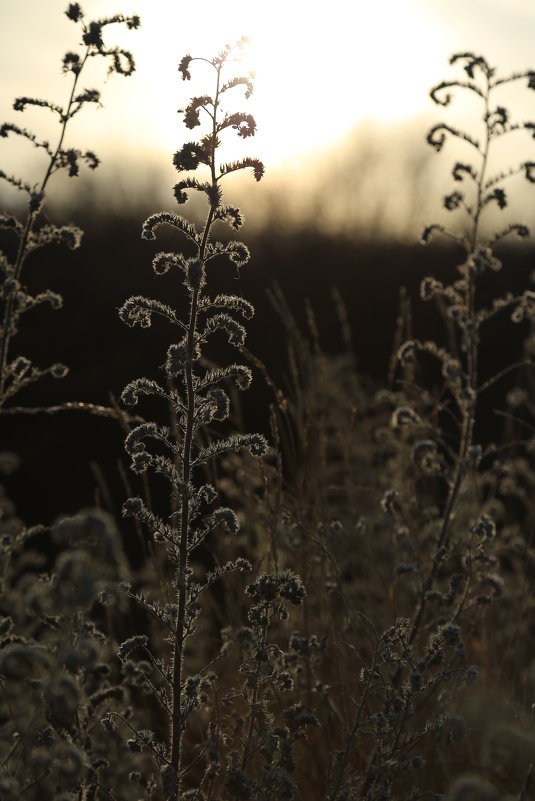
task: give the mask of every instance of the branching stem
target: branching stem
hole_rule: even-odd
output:
[[[175,638],[173,652],[171,746],[170,762],[178,777],[182,776],[181,763],[181,746],[186,720],[181,698],[183,679],[183,662],[185,641],[187,636],[186,625],[186,606],[188,594],[188,547],[190,520],[189,491],[192,469],[192,449],[195,418],[196,393],[193,369],[200,289],[196,288],[191,294],[188,330],[187,331],[187,362],[185,368],[186,400],[186,424],[182,448],[182,473],[183,491],[181,505],[181,516],[179,550],[179,562],[177,580],[177,613]],[[216,66],[217,82],[212,123],[212,143],[210,163],[213,189],[218,188],[215,167],[217,120],[217,111],[219,96],[221,66]],[[198,253],[198,259],[202,262],[205,256],[205,251],[214,217],[214,210],[211,206],[207,217],[201,242]],[[178,788],[178,798],[181,792]]]
[[[62,148],[74,101],[76,89],[80,76],[89,56],[90,47],[88,46],[78,70],[74,72],[74,78],[66,111],[62,116],[62,121],[59,139],[53,155],[50,160],[39,190],[39,194],[43,195],[53,171]],[[11,293],[6,304],[2,324],[2,335],[0,343],[0,412],[6,399],[5,392],[6,366],[9,344],[11,337],[11,325],[14,303],[14,294]],[[23,232],[19,241],[13,274],[15,280],[19,280],[27,254],[27,245],[39,211],[29,210]]]

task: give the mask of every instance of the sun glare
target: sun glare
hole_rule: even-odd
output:
[[[257,71],[258,114],[266,134],[266,144],[275,158],[282,159],[313,150],[327,148],[364,120],[387,122],[401,120],[419,113],[426,107],[429,76],[436,59],[436,71],[443,67],[437,56],[437,32],[421,14],[411,13],[410,4],[390,0],[374,3],[349,3],[335,0],[323,5],[323,11],[311,9],[305,14],[301,3],[278,2],[280,12],[267,19],[260,15],[252,16],[250,58]]]
[[[442,72],[446,51],[437,22],[423,12],[418,0],[377,0],[373,3],[360,0],[331,0],[327,3],[310,0],[271,0],[268,13],[266,4],[249,0],[206,0],[201,4],[162,0],[145,3],[135,0],[87,0],[82,4],[89,18],[115,13],[118,8],[125,14],[140,13],[143,27],[132,36],[129,31],[109,31],[113,41],[133,50],[138,72],[126,83],[112,80],[104,87],[106,126],[90,115],[80,122],[80,136],[86,135],[92,146],[112,151],[119,156],[173,151],[186,135],[176,111],[195,90],[195,81],[183,86],[176,67],[184,54],[213,56],[226,43],[232,43],[245,34],[250,40],[248,67],[256,69],[255,96],[243,106],[257,117],[258,133],[252,147],[272,167],[284,167],[334,146],[362,121],[392,122],[408,118],[426,109],[429,83]],[[16,74],[18,83],[6,80],[3,85],[10,98],[44,72],[43,63],[50,58],[53,70],[60,39],[68,42],[71,24],[63,15],[64,0],[48,0],[46,12],[37,0],[27,0],[19,5],[31,13],[36,33],[64,19],[55,39],[40,40],[25,63],[17,64],[9,78]],[[16,34],[21,23],[14,5],[5,16],[3,63],[17,59]]]
[[[183,87],[177,72],[177,64],[184,52],[212,56],[224,45],[246,35],[250,42],[247,68],[256,70],[255,94],[246,105],[257,118],[258,132],[254,145],[268,163],[281,165],[332,146],[362,121],[374,120],[387,123],[411,117],[426,108],[430,75],[439,75],[444,63],[439,27],[424,14],[413,0],[378,0],[374,3],[332,0],[328,3],[272,0],[268,14],[264,3],[237,0],[228,4],[205,1],[202,21],[196,4],[188,7],[170,0],[157,0],[142,11],[142,29],[134,47],[147,107],[141,109],[136,98],[138,123],[131,136],[143,135],[167,151],[177,146],[177,106],[195,90],[195,82]],[[107,12],[116,6],[108,0],[99,4]],[[135,2],[127,1],[128,11],[137,9]]]

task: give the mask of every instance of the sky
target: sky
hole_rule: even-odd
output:
[[[329,155],[344,151],[361,132],[378,136],[386,149],[398,139],[388,132],[418,126],[420,141],[438,112],[428,97],[429,87],[451,75],[447,60],[452,53],[473,49],[504,70],[535,68],[535,0],[352,0],[269,0],[184,1],[180,0],[85,0],[81,3],[87,19],[115,13],[139,14],[143,25],[135,32],[116,26],[106,29],[106,42],[131,48],[137,62],[136,74],[126,79],[114,74],[105,84],[106,70],[96,59],[82,86],[102,88],[103,109],[86,108],[73,123],[68,135],[77,147],[94,149],[103,160],[109,175],[119,172],[134,178],[169,164],[170,155],[192,136],[177,113],[192,93],[206,93],[206,74],[200,66],[191,83],[182,83],[176,66],[185,53],[209,57],[244,34],[251,40],[247,65],[256,70],[255,93],[249,102],[240,97],[236,107],[254,113],[259,128],[255,141],[247,140],[248,155],[261,156],[274,180],[318,173]],[[46,112],[41,109],[23,116],[11,110],[12,98],[22,95],[45,97],[63,105],[68,92],[68,80],[60,70],[62,54],[78,46],[78,27],[65,17],[66,0],[0,0],[0,118],[47,132]],[[0,168],[33,164],[33,154],[11,140],[0,140]],[[242,141],[226,143],[228,159],[245,154]]]

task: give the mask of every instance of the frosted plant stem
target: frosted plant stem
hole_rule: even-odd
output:
[[[40,187],[39,194],[43,195],[45,191],[63,144],[79,78],[89,54],[89,47],[87,47],[86,52],[81,62],[79,70],[75,74],[66,111],[62,116],[63,120],[61,127],[60,136],[54,153],[49,162],[48,167]],[[0,345],[0,412],[5,401],[4,393],[5,375],[5,370],[10,339],[11,318],[13,311],[14,297],[12,293],[7,300],[2,326],[3,334]],[[38,212],[30,211],[27,217],[23,233],[19,242],[14,268],[13,276],[15,280],[19,280],[27,253],[27,246]]]
[[[176,631],[173,656],[171,746],[171,765],[179,778],[178,797],[180,793],[181,757],[181,747],[184,728],[183,711],[181,699],[183,661],[185,633],[185,622],[188,581],[187,565],[189,522],[189,490],[191,475],[191,453],[193,437],[195,406],[195,391],[193,379],[193,367],[199,296],[201,290],[195,289],[191,296],[187,342],[187,352],[188,356],[185,371],[187,402],[187,417],[182,452],[183,480],[177,590],[177,608]],[[212,186],[217,187],[215,164],[216,126],[220,74],[218,69],[216,98],[214,103],[213,126],[213,139],[211,159]],[[214,214],[213,208],[210,208],[206,222],[198,256],[199,260],[203,261]]]
[[[462,430],[454,479],[451,485],[444,513],[437,549],[447,547],[449,526],[454,516],[456,503],[465,470],[468,452],[473,443],[473,433],[475,421],[475,410],[471,404],[463,410]],[[482,162],[477,185],[477,197],[470,242],[470,254],[475,252],[479,237],[479,225],[482,208],[483,189],[486,172],[490,142],[490,127],[488,119],[489,105],[490,82],[487,76],[487,87],[484,97],[484,116],[486,128],[485,146],[482,152]],[[468,309],[468,319],[473,325],[467,356],[467,370],[470,390],[476,398],[478,365],[477,332],[475,317],[475,272],[471,271],[469,278],[468,296],[466,300]],[[432,588],[439,562],[434,560],[430,574],[423,587],[408,644],[412,645],[420,627],[426,604],[425,595]],[[400,678],[397,671],[396,678]]]
[[[235,534],[239,528],[238,518],[230,508],[220,506],[208,513],[201,509],[213,503],[218,494],[211,484],[194,479],[195,468],[224,453],[248,448],[255,457],[267,452],[267,442],[261,434],[234,434],[202,448],[196,433],[213,420],[224,421],[229,417],[230,397],[220,385],[231,378],[238,389],[248,389],[252,377],[250,369],[235,363],[224,369],[202,370],[201,349],[215,331],[222,330],[231,346],[242,346],[246,333],[234,314],[250,319],[255,310],[243,297],[221,294],[212,299],[202,290],[206,284],[206,266],[212,258],[226,253],[239,270],[250,258],[245,243],[210,241],[214,222],[224,221],[237,230],[244,222],[239,209],[223,204],[219,182],[227,173],[253,167],[257,182],[265,171],[261,161],[249,157],[216,167],[221,131],[232,128],[243,138],[254,135],[256,124],[253,116],[240,112],[229,114],[220,105],[223,93],[238,86],[246,86],[246,99],[253,89],[250,77],[236,75],[224,84],[221,73],[228,60],[240,60],[244,39],[233,48],[228,46],[212,60],[185,55],[178,67],[184,80],[190,78],[189,68],[191,61],[202,61],[215,70],[215,95],[192,98],[184,113],[185,128],[192,129],[200,125],[199,113],[207,114],[210,131],[197,142],[187,142],[174,154],[173,163],[179,173],[195,171],[200,164],[210,172],[207,182],[189,176],[175,185],[174,194],[179,206],[188,201],[187,189],[202,192],[209,202],[203,228],[199,228],[182,217],[166,211],[149,216],[142,229],[143,239],[156,239],[154,232],[160,224],[169,224],[184,233],[196,249],[190,258],[179,252],[156,254],[152,264],[157,276],[176,266],[183,270],[188,296],[188,311],[184,321],[176,310],[154,299],[137,296],[128,299],[118,313],[125,324],[149,327],[153,313],[161,315],[181,329],[181,340],[170,344],[164,368],[168,380],[167,388],[145,377],[134,380],[124,389],[121,397],[126,406],[136,405],[140,395],[157,395],[173,405],[171,428],[146,421],[128,433],[125,445],[135,473],[145,474],[149,466],[170,481],[173,511],[167,522],[147,508],[141,498],[129,498],[122,511],[147,526],[157,541],[168,544],[172,566],[172,600],[155,615],[171,632],[168,642],[164,673],[169,677],[170,697],[165,699],[168,728],[165,742],[159,741],[156,758],[163,797],[168,801],[176,801],[183,797],[186,778],[207,752],[200,752],[193,758],[184,750],[184,738],[191,714],[201,701],[197,689],[205,672],[216,660],[212,661],[194,676],[187,675],[185,658],[188,640],[195,630],[195,620],[202,610],[197,601],[200,594],[228,572],[251,570],[249,559],[230,561],[205,574],[203,584],[193,580],[189,564],[190,555],[217,526]],[[148,437],[166,446],[171,457],[150,454],[143,443]],[[210,779],[208,772],[194,791],[195,798],[204,798],[204,783]]]

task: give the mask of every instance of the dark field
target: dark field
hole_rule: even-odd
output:
[[[256,313],[248,328],[247,347],[265,366],[270,379],[286,394],[291,386],[287,339],[289,326],[295,324],[305,339],[311,339],[309,309],[314,315],[320,347],[325,354],[338,355],[348,350],[333,289],[338,291],[346,310],[352,356],[358,373],[374,391],[388,385],[391,378],[398,316],[407,298],[414,336],[444,342],[444,326],[433,307],[420,301],[419,290],[422,279],[430,273],[443,280],[453,277],[460,251],[450,248],[382,242],[356,242],[305,230],[290,234],[266,234],[247,241],[252,254],[251,262],[242,269],[235,290],[253,303]],[[143,294],[179,304],[183,300],[181,279],[175,273],[156,280],[149,266],[155,251],[154,244],[140,240],[141,220],[109,217],[87,222],[81,250],[71,253],[53,244],[46,249],[46,272],[39,262],[39,255],[28,261],[27,274],[33,290],[61,289],[65,307],[54,315],[48,308],[35,310],[18,337],[19,350],[41,366],[57,360],[70,366],[70,373],[61,383],[49,378],[20,396],[20,405],[40,407],[74,401],[110,406],[110,393],[117,399],[127,382],[139,374],[157,378],[168,341],[168,329],[158,320],[149,333],[128,329],[121,323],[117,311],[129,294]],[[10,494],[27,524],[50,523],[59,513],[71,513],[94,501],[96,487],[91,462],[114,487],[117,482],[116,460],[125,460],[122,431],[117,422],[80,411],[63,411],[53,416],[13,415],[1,421],[4,446],[21,454],[21,467],[9,480]],[[481,287],[480,303],[530,285],[534,249],[516,247],[502,251],[505,269]],[[489,377],[498,364],[505,366],[521,357],[523,340],[518,326],[512,328],[503,315],[486,331],[486,345],[481,357],[482,374]],[[245,429],[269,430],[269,407],[274,394],[257,368],[250,392],[238,400]],[[480,411],[480,436],[487,440],[504,422],[493,413],[516,378],[513,373],[487,397]],[[222,259],[213,263],[209,274],[213,294],[235,286],[236,270]],[[281,318],[273,304],[273,290],[278,286],[294,321]],[[423,378],[430,387],[441,383],[434,364],[426,363]],[[156,248],[172,248],[178,237],[168,234]],[[36,466],[46,463],[50,467],[35,480]],[[231,352],[224,345],[213,353],[215,359]],[[25,490],[31,480],[32,494]]]

